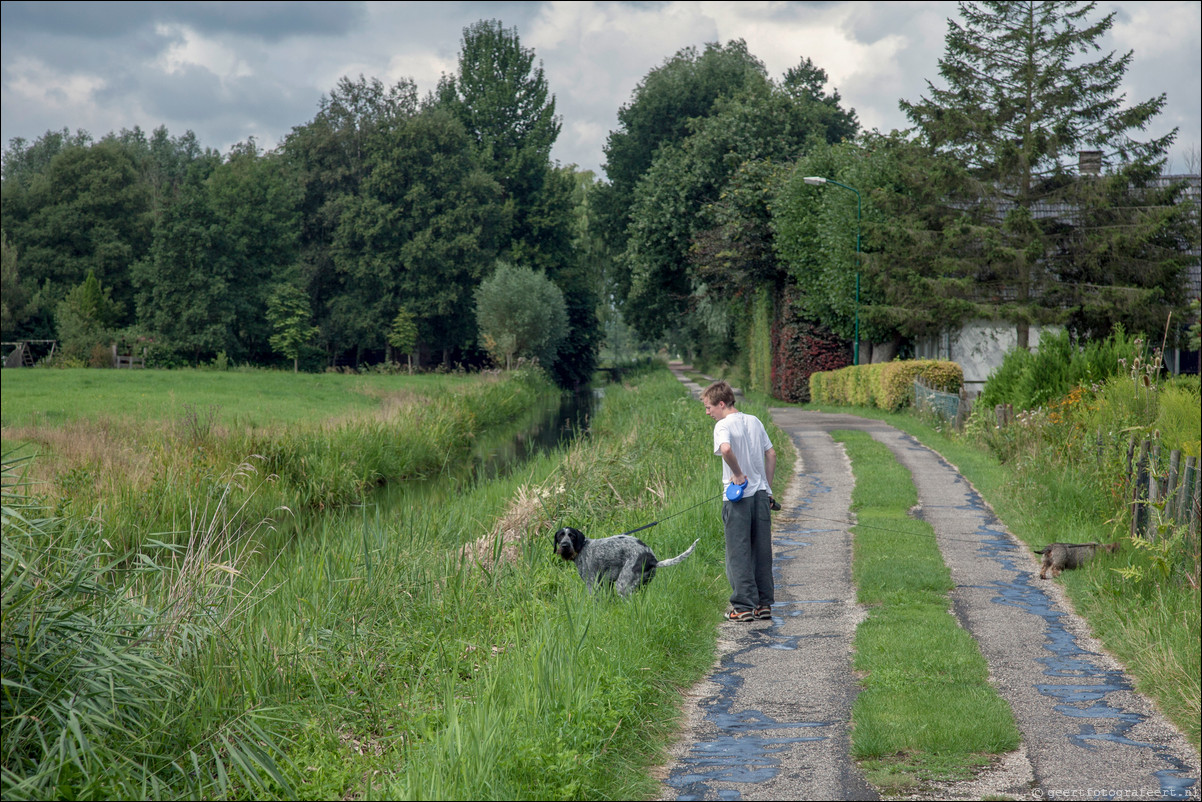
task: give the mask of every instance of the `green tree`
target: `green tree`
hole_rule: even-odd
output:
[[[414,315],[402,306],[394,317],[387,336],[387,341],[391,347],[407,355],[409,372],[413,372],[412,352],[417,343],[418,331]]]
[[[443,363],[449,363],[452,352],[471,346],[475,339],[471,295],[495,260],[508,225],[509,210],[496,183],[478,164],[461,122],[443,106],[434,105],[378,131],[369,172],[359,196],[344,198],[330,252],[342,290],[330,303],[329,335],[342,344],[382,349],[394,311],[403,303],[418,319],[419,346],[442,351]]]
[[[271,349],[293,361],[294,373],[298,372],[299,357],[303,348],[315,338],[319,331],[318,327],[312,325],[312,316],[308,295],[301,289],[289,284],[278,286],[268,299],[266,317],[273,331],[269,338]]]
[[[225,350],[232,359],[257,361],[268,359],[273,349],[268,344],[269,331],[263,315],[267,302],[267,289],[274,284],[291,280],[299,254],[300,198],[298,189],[285,173],[283,161],[274,154],[260,154],[253,139],[235,146],[205,182],[207,201],[220,235],[220,252],[212,255],[225,272],[229,290],[228,303],[232,320]]]
[[[480,163],[500,187],[511,216],[511,226],[501,240],[500,258],[543,271],[562,291],[568,311],[570,334],[551,370],[553,379],[563,387],[577,387],[591,380],[600,335],[596,312],[596,287],[590,277],[587,253],[576,250],[580,207],[574,194],[578,188],[569,168],[555,167],[549,155],[562,127],[555,110],[555,100],[533,50],[523,46],[515,28],[505,28],[499,20],[478,21],[464,30],[457,75],[445,77],[438,90],[439,101],[460,118],[480,157]]]
[[[0,275],[0,327],[6,340],[14,338],[17,328],[26,316],[31,293],[28,287],[21,282],[18,267],[18,256],[16,248],[10,245],[6,233],[0,231],[0,266],[3,270]]]
[[[375,150],[382,128],[395,127],[418,112],[420,104],[415,84],[410,80],[401,80],[391,86],[361,76],[356,81],[343,76],[331,92],[321,98],[316,116],[310,121],[292,129],[280,149],[288,176],[300,193],[299,253],[296,280],[309,292],[329,359],[335,362],[349,354],[357,361],[361,352],[382,329],[376,328],[365,341],[357,326],[360,307],[354,296],[358,288],[348,285],[344,262],[337,263],[333,253],[345,212],[355,208],[364,181],[369,175],[377,157]]]
[[[559,345],[568,334],[568,320],[562,291],[541,272],[500,262],[492,276],[483,281],[475,293],[477,323],[482,341],[492,344],[490,350],[499,363],[503,357],[507,370],[515,357],[534,357],[548,370],[557,359]]]
[[[288,279],[298,256],[298,192],[283,173],[281,161],[274,155],[261,156],[252,140],[234,147],[224,161],[211,152],[191,164],[186,182],[164,206],[156,228],[150,256],[134,268],[140,323],[172,348],[196,361],[223,351],[238,360],[270,359],[269,328],[264,317],[268,287]]]
[[[571,258],[549,269],[547,274],[563,292],[568,321],[568,333],[559,348],[558,357],[551,369],[552,378],[561,387],[574,390],[589,386],[593,377],[603,336],[599,311],[605,278],[613,259],[600,234],[593,200],[598,186],[592,171],[580,171],[571,166],[556,168],[552,177],[556,189],[570,197],[571,214]]]
[[[597,194],[596,206],[604,235],[615,253],[624,249],[636,187],[649,169],[659,148],[679,141],[690,135],[690,121],[708,116],[719,99],[737,95],[750,86],[762,85],[766,78],[766,68],[748,51],[744,40],[733,40],[726,45],[708,42],[700,53],[695,47],[684,48],[647,74],[635,88],[631,100],[618,110],[618,128],[609,134],[604,150],[606,160],[604,168],[608,182]],[[618,275],[615,288],[618,295],[626,296],[628,282]]]
[[[126,311],[132,311],[133,291],[129,273],[131,265],[147,254],[151,236],[148,197],[130,152],[120,143],[110,140],[88,145],[47,134],[48,139],[23,150],[10,170],[6,160],[3,205],[3,227],[21,254],[22,272],[31,283],[41,285],[49,280],[55,301],[60,300],[68,289],[82,283],[92,270]]]
[[[715,100],[707,116],[690,121],[690,134],[677,142],[662,144],[635,189],[625,247],[618,262],[630,275],[623,314],[646,337],[656,337],[678,324],[691,331],[690,339],[728,345],[734,341],[729,327],[733,317],[744,312],[757,284],[736,282],[726,270],[734,253],[723,245],[739,241],[741,271],[748,282],[766,282],[772,290],[780,284],[772,262],[766,202],[776,178],[772,165],[791,162],[817,143],[838,141],[856,132],[855,115],[838,107],[838,96],[823,93],[825,74],[806,59],[780,83],[763,78],[748,85],[736,95]],[[726,359],[731,353],[713,355]]]
[[[512,203],[513,222],[504,250],[509,258],[544,270],[565,259],[570,250],[570,206],[546,184],[552,179],[551,149],[561,129],[561,120],[555,115],[555,103],[540,63],[536,66],[534,51],[522,46],[516,28],[505,28],[499,20],[482,20],[464,29],[456,75],[444,77],[438,88],[439,100],[456,114],[481,157],[481,164],[498,183],[506,200]]]
[[[1031,323],[1064,322],[1066,303],[1078,305],[1078,319],[1097,329],[1105,324],[1084,307],[1124,286],[1147,300],[1179,294],[1179,271],[1171,265],[1160,271],[1114,269],[1116,260],[1156,261],[1156,249],[1137,248],[1124,254],[1100,242],[1126,235],[1124,227],[1139,226],[1138,240],[1155,242],[1165,223],[1163,216],[1129,213],[1107,217],[1116,200],[1145,209],[1164,203],[1164,195],[1155,191],[1154,179],[1177,132],[1142,142],[1131,137],[1164,108],[1164,94],[1129,106],[1120,88],[1133,53],[1089,59],[1115,20],[1114,12],[1094,20],[1095,2],[960,2],[960,22],[949,19],[945,50],[938,67],[947,87],[928,84],[928,97],[901,104],[925,146],[965,164],[972,182],[948,188],[949,200],[970,211],[969,222],[980,227],[977,283],[982,295],[996,296],[995,314],[1016,325],[1020,347],[1027,347]],[[1097,151],[1108,175],[1086,179],[1075,176],[1079,151]],[[1108,195],[1111,200],[1075,218],[1073,213]],[[1089,261],[1100,250],[1108,253],[1107,258]]]
[[[157,127],[149,137],[137,126],[103,138],[119,143],[129,152],[149,193],[150,213],[153,220],[158,221],[166,204],[170,203],[184,183],[190,165],[198,159],[218,156],[214,150],[202,148],[193,132],[189,130],[179,137],[172,137],[164,126]]]
[[[966,183],[965,170],[950,157],[932,153],[896,131],[892,135],[865,134],[854,142],[814,148],[794,165],[772,199],[771,211],[777,257],[804,293],[795,300],[802,318],[851,342],[859,320],[861,362],[892,360],[910,339],[936,335],[971,318],[993,318],[995,299],[984,297],[976,281],[982,258],[980,238],[990,235],[990,227],[974,216],[974,209],[948,203],[947,187]],[[824,177],[856,189],[859,195],[836,186],[807,184],[806,177]]]
[[[217,165],[212,158],[193,164],[188,179],[155,227],[153,246],[148,257],[134,266],[133,279],[137,291],[138,321],[165,347],[189,358],[194,364],[221,351],[229,353],[235,349],[230,335],[236,322],[232,296],[237,290],[231,286],[226,248],[218,218],[210,205],[205,182]]]
[[[97,347],[107,345],[107,340],[111,339],[114,324],[122,312],[120,305],[111,299],[109,290],[103,287],[93,271],[89,271],[83,283],[69,291],[58,306],[56,315],[63,356],[69,358],[89,360]]]

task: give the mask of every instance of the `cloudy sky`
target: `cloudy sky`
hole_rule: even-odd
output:
[[[423,93],[433,88],[441,74],[455,71],[463,27],[481,19],[495,19],[518,30],[522,42],[541,59],[564,126],[552,156],[600,173],[606,136],[616,125],[616,114],[645,74],[683,47],[742,38],[775,78],[807,56],[824,70],[865,128],[886,131],[907,126],[897,100],[920,100],[930,80],[942,87],[937,70],[949,18],[957,16],[956,2],[564,2],[3,2],[0,35],[2,70],[2,140],[6,149],[13,138],[34,139],[51,129],[84,129],[96,137],[124,128],[165,126],[173,136],[192,129],[202,144],[223,151],[252,135],[263,147],[274,148],[293,127],[313,119],[319,100],[342,76],[378,78],[387,83],[411,77]],[[1100,2],[1098,13],[1118,12],[1103,51],[1135,52],[1123,91],[1135,103],[1166,92],[1167,106],[1149,135],[1180,129],[1169,167],[1177,173],[1197,164],[1201,143],[1202,2]]]

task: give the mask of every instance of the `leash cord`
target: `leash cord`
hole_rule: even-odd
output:
[[[954,536],[962,533],[941,536],[937,533],[926,534],[864,524],[841,519],[826,518],[799,511],[793,514],[798,518],[841,524],[845,526],[894,534],[917,537],[934,538],[941,537],[945,540],[951,541],[979,543],[979,539],[967,539]],[[720,493],[673,514],[623,533],[623,535],[630,535],[648,529],[677,516],[681,515],[724,495]],[[996,534],[1004,536],[1008,534],[1004,529]],[[921,521],[929,526],[929,522]]]
[[[716,498],[720,497],[724,494],[720,492],[715,496],[708,497],[700,502],[662,519],[657,520],[621,534],[626,535],[631,535],[635,533],[652,527],[662,522],[678,516],[710,502]]]

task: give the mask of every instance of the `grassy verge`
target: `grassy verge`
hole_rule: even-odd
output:
[[[852,506],[855,513],[853,572],[859,602],[872,608],[869,617],[856,631],[854,666],[862,675],[863,688],[852,708],[852,752],[871,782],[886,793],[903,791],[933,780],[960,779],[995,755],[1015,750],[1021,739],[1009,708],[987,681],[988,667],[974,640],[950,615],[948,596],[953,584],[929,525],[907,514],[917,502],[916,490],[907,472],[885,447],[861,432],[834,433],[848,450],[856,480]]]
[[[1202,607],[1199,589],[1163,573],[1163,556],[1127,540],[1123,551],[1114,556],[1102,555],[1082,571],[1067,572],[1059,577],[1076,609],[1089,623],[1093,632],[1130,672],[1139,690],[1154,699],[1167,717],[1178,726],[1197,750],[1202,739]],[[1105,492],[1091,474],[1033,459],[1004,464],[965,438],[909,413],[891,414],[872,409],[831,407],[828,411],[848,412],[885,421],[910,434],[945,457],[974,485],[1011,532],[1030,547],[1039,548],[1051,541],[1106,542],[1121,538],[1122,523],[1100,498]],[[1136,576],[1123,574],[1126,568],[1137,568]]]
[[[721,466],[710,455],[711,423],[667,371],[658,371],[608,395],[587,442],[578,443],[557,467],[544,489],[554,491],[553,515],[535,530],[540,537],[527,543],[522,559],[498,573],[493,591],[511,598],[526,613],[519,626],[500,636],[504,658],[494,661],[466,695],[445,692],[439,724],[410,749],[404,773],[384,788],[385,795],[410,798],[645,798],[659,793],[646,769],[663,761],[665,741],[676,725],[681,688],[695,682],[712,665],[716,622],[728,592],[723,570],[723,551],[717,494]],[[703,539],[694,558],[658,574],[654,583],[626,601],[605,593],[590,598],[572,568],[551,557],[546,532],[566,522],[598,537],[625,531],[658,518],[663,523],[639,534],[661,555],[679,554],[695,537]],[[751,403],[747,409],[768,417]]]
[[[28,694],[4,709],[5,795],[23,796],[328,799],[372,796],[454,798],[636,798],[655,793],[645,769],[658,763],[678,715],[679,689],[700,677],[712,662],[716,624],[727,593],[717,497],[720,464],[710,456],[711,422],[668,372],[660,369],[610,389],[587,439],[506,475],[447,488],[448,478],[395,483],[397,496],[311,510],[286,537],[257,524],[258,497],[301,498],[306,486],[243,470],[194,485],[180,479],[171,488],[188,507],[186,537],[162,543],[143,537],[137,561],[128,561],[68,507],[64,525],[76,538],[29,531],[24,542],[46,546],[44,563],[15,558],[10,515],[5,510],[5,636],[38,622],[44,601],[10,605],[9,591],[60,592],[66,606],[109,599],[96,629],[99,647],[128,649],[130,660],[108,672],[135,700],[143,671],[161,671],[171,682],[130,720],[107,723],[100,686],[81,741],[67,711],[38,734],[17,731],[36,701],[77,682],[68,675],[44,685],[38,649],[4,650],[6,682],[20,674],[6,661],[20,657]],[[693,559],[658,574],[655,582],[630,600],[586,595],[574,569],[551,555],[549,531],[569,523],[597,537],[625,531],[654,520],[662,523],[640,534],[661,556],[679,553],[696,537],[703,538]],[[104,591],[79,599],[80,583],[49,583],[46,577],[75,575],[80,559]],[[314,425],[302,453],[311,456],[335,445]],[[29,643],[71,643],[81,657],[88,645],[53,633],[32,635]],[[502,401],[488,394],[469,395],[466,408],[483,418],[500,412],[471,406]],[[129,761],[72,760],[82,749],[96,755],[131,754]],[[389,433],[403,452],[410,423],[401,419]],[[335,464],[331,455],[315,463],[313,483]],[[10,574],[36,564],[28,582],[10,583]],[[137,528],[136,507],[125,507],[122,524]]]
[[[16,371],[18,382],[4,384],[4,448],[22,444],[38,454],[30,477],[58,513],[98,517],[117,551],[134,548],[150,538],[169,541],[184,537],[198,498],[215,498],[230,489],[232,503],[249,519],[272,518],[281,507],[295,512],[327,509],[351,503],[384,481],[409,481],[440,475],[465,461],[478,437],[519,417],[558,392],[538,373],[473,379],[451,376],[302,376],[270,371],[223,373],[208,371],[90,371],[100,376],[80,376],[81,371]],[[52,422],[46,398],[75,391],[67,417]],[[229,488],[224,477],[235,464],[245,466],[239,487]],[[141,409],[139,416],[110,414],[113,408]],[[256,493],[241,492],[249,481],[256,486]]]

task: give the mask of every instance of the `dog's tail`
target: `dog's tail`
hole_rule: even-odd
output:
[[[700,539],[696,539],[693,543],[686,551],[675,557],[665,560],[656,562],[656,567],[670,566],[681,562],[689,556],[690,556]]]

